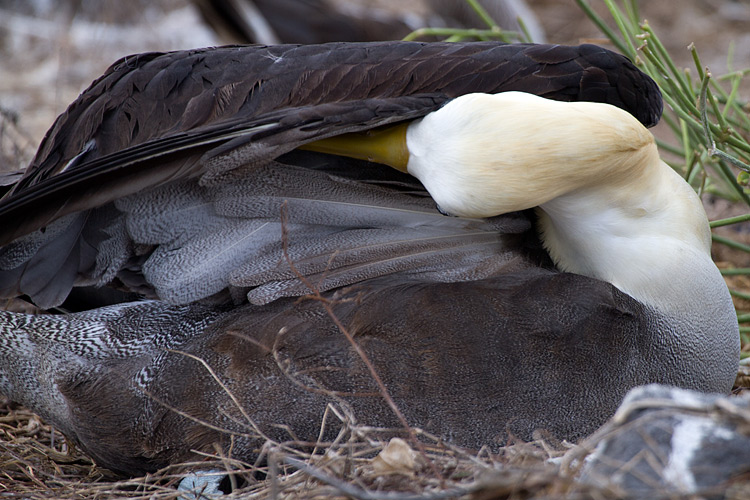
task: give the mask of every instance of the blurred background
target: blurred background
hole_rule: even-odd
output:
[[[310,43],[337,40],[344,41],[398,39],[423,26],[487,27],[462,0],[131,0],[0,0],[0,172],[17,169],[27,164],[44,134],[59,113],[116,59],[136,52],[163,51],[230,43],[273,42]],[[750,67],[750,3],[746,0],[683,0],[679,2],[640,2],[640,12],[655,29],[678,64],[687,65],[691,63],[687,45],[692,42],[699,48],[703,62],[716,72],[723,73],[729,69]],[[533,41],[572,44],[588,41],[606,44],[599,31],[572,0],[482,0],[482,4],[504,29],[518,30],[516,16],[522,16]],[[603,0],[589,2],[599,12],[606,11]],[[733,61],[728,63],[727,54],[732,54]]]

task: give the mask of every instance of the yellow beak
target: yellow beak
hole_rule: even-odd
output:
[[[298,147],[300,149],[354,158],[384,164],[406,173],[409,155],[406,143],[406,132],[409,122],[372,129],[365,132],[349,133],[312,142]]]

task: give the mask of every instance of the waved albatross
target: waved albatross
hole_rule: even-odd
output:
[[[647,127],[659,121],[662,101],[656,85],[623,57],[596,46],[387,43],[236,47],[133,55],[116,62],[60,116],[46,136],[27,172],[0,203],[0,294],[5,297],[26,296],[45,309],[60,305],[76,313],[53,315],[0,314],[0,391],[47,418],[103,466],[132,475],[220,447],[248,461],[266,439],[315,441],[326,404],[333,402],[369,425],[397,426],[363,363],[318,301],[298,298],[317,289],[370,358],[408,422],[464,446],[499,445],[511,436],[529,439],[535,429],[546,429],[560,438],[578,439],[601,425],[632,386],[656,381],[708,392],[729,392],[737,369],[739,336],[730,296],[709,254],[710,232],[699,198],[660,158]],[[118,291],[107,295],[89,291],[104,284]]]

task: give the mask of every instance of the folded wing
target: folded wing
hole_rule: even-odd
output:
[[[497,43],[445,44],[387,42],[363,44],[329,44],[313,46],[231,47],[135,55],[118,61],[70,106],[49,131],[29,169],[0,205],[0,292],[3,296],[28,295],[44,308],[62,303],[73,286],[110,283],[180,304],[230,291],[236,299],[239,292],[260,303],[310,290],[302,275],[324,290],[384,274],[408,272],[453,280],[488,275],[509,260],[507,236],[528,231],[529,224],[512,218],[504,224],[441,217],[419,183],[395,172],[385,174],[365,163],[291,151],[309,141],[421,117],[464,93],[522,90],[555,99],[605,101],[628,110],[646,124],[653,125],[661,114],[661,98],[655,84],[623,57],[596,46],[506,45]],[[282,224],[282,208],[288,219]]]

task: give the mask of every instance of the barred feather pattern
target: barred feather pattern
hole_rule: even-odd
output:
[[[178,347],[202,331],[220,315],[220,310],[197,306],[170,307],[159,301],[142,301],[111,306],[69,315],[33,315],[0,311],[0,359],[4,368],[0,372],[0,390],[18,402],[33,408],[42,416],[55,420],[71,411],[57,384],[91,379],[108,370],[107,363],[125,360],[143,366],[143,372],[134,377],[133,384],[148,389],[149,373],[159,372],[160,366],[155,353]]]

